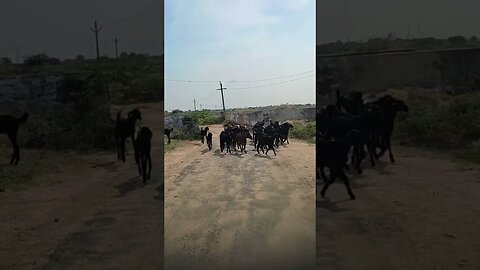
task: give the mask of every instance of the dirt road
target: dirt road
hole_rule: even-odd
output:
[[[127,163],[116,162],[116,153],[107,153],[92,155],[57,154],[51,161],[49,173],[34,176],[32,187],[26,190],[16,192],[8,191],[0,193],[0,269],[157,269],[162,269],[163,261],[163,191],[161,186],[163,165],[162,107],[152,104],[139,107],[143,116],[143,123],[153,129],[152,156],[153,167],[151,180],[146,186],[142,184],[133,158],[131,145],[127,145]],[[24,151],[19,167],[29,162],[28,151]]]
[[[247,144],[247,153],[220,154],[219,141],[220,126],[210,126],[213,135],[213,150],[209,152],[206,145],[199,142],[187,142],[179,145],[165,156],[165,269],[315,269],[315,203],[315,164],[314,160],[315,146],[298,141],[292,140],[286,147],[280,146],[276,157],[271,150],[268,156],[251,151],[254,147]]]
[[[429,156],[412,149],[395,147],[396,163],[382,162],[375,168],[366,167],[363,177],[350,177],[353,181],[352,187],[357,197],[357,201],[349,201],[344,185],[339,182],[331,186],[326,195],[327,199],[317,198],[317,269],[469,269],[476,270],[480,269],[480,171],[478,167],[465,164],[455,163]],[[381,160],[388,161],[388,157]]]

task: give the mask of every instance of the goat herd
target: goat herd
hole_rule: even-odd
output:
[[[151,161],[151,140],[153,135],[151,130],[146,126],[141,127],[137,132],[135,138],[136,124],[136,120],[141,121],[141,113],[137,108],[129,112],[126,119],[121,119],[121,109],[117,114],[115,125],[115,134],[117,149],[117,158],[125,163],[125,140],[130,137],[133,145],[135,160],[136,164],[137,164],[140,176],[142,176],[143,184],[145,184],[147,179],[150,179],[152,166]],[[147,164],[148,166],[148,173],[147,170]]]
[[[151,165],[151,144],[152,132],[148,127],[144,126],[140,128],[135,137],[136,125],[136,121],[141,119],[141,114],[138,109],[134,109],[129,112],[126,119],[121,119],[121,109],[117,114],[115,125],[115,134],[117,149],[117,155],[119,160],[125,161],[125,142],[127,138],[131,138],[135,154],[135,159],[139,172],[140,176],[143,176],[143,183],[145,184],[147,179],[150,179],[152,166]],[[20,125],[21,124],[26,122],[30,115],[26,112],[19,118],[9,115],[0,115],[0,134],[6,134],[13,146],[13,154],[10,163],[17,165],[20,159],[19,146],[17,142],[17,137]],[[147,164],[149,168],[147,173]]]
[[[326,191],[336,178],[340,178],[344,182],[351,200],[356,198],[351,189],[349,180],[345,173],[344,168],[350,169],[347,163],[350,154],[351,165],[358,173],[362,173],[361,163],[368,153],[371,165],[375,167],[375,163],[388,149],[390,161],[395,162],[391,147],[391,137],[394,127],[395,118],[398,112],[408,112],[408,108],[404,102],[389,95],[380,98],[372,102],[364,102],[361,92],[354,92],[350,98],[340,96],[337,90],[337,101],[335,105],[327,105],[316,114],[317,136],[316,145],[317,167],[317,179],[322,178],[325,182],[320,195],[325,196]],[[259,155],[261,151],[267,155],[271,149],[276,156],[275,147],[288,142],[289,130],[294,126],[287,122],[280,125],[278,121],[261,121],[252,126],[252,136],[248,127],[235,124],[227,124],[219,136],[221,152],[232,153],[232,150],[246,153],[247,138],[253,141],[254,147]],[[141,112],[137,109],[132,109],[125,120],[120,117],[122,111],[118,111],[115,126],[115,136],[117,144],[117,154],[119,159],[125,162],[125,142],[127,138],[131,138],[135,154],[135,161],[138,167],[139,173],[143,178],[143,183],[150,178],[152,166],[151,161],[151,147],[152,131],[146,126],[141,127],[135,135],[137,120],[141,122]],[[27,120],[29,116],[26,112],[22,117],[18,118],[8,115],[0,115],[0,133],[7,134],[14,148],[14,152],[10,163],[18,164],[20,157],[17,137],[19,126]],[[213,136],[208,127],[200,129],[201,140],[203,144],[206,137],[208,150],[212,149]],[[163,130],[170,145],[170,134],[174,128]],[[324,169],[329,168],[330,178],[326,177]]]
[[[317,179],[321,176],[325,183],[320,194],[324,197],[328,188],[337,177],[343,180],[351,200],[356,198],[351,189],[349,180],[345,173],[344,168],[350,169],[347,163],[350,151],[351,164],[358,173],[362,173],[361,162],[366,156],[367,150],[372,167],[375,163],[388,149],[390,161],[395,162],[391,147],[391,137],[394,127],[394,121],[398,112],[408,112],[408,108],[404,102],[389,95],[380,98],[372,102],[364,102],[361,92],[355,92],[348,98],[341,96],[337,90],[337,101],[335,105],[327,105],[317,113],[317,138],[316,142],[317,170]],[[325,167],[329,168],[330,174],[330,179],[327,178],[324,172]]]
[[[253,141],[254,149],[259,155],[261,150],[264,154],[268,155],[268,151],[272,150],[276,156],[275,147],[279,147],[280,144],[289,143],[288,138],[289,130],[294,126],[286,121],[281,126],[278,121],[262,121],[256,123],[252,128],[252,134],[247,126],[231,123],[224,126],[224,130],[219,134],[220,148],[222,154],[224,150],[228,153],[236,152],[237,150],[241,152],[247,153],[246,147],[248,138]],[[212,142],[213,134],[210,132],[208,127],[202,127],[200,131],[202,145],[206,139],[209,151],[212,149]]]

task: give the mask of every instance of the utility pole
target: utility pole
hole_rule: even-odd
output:
[[[223,88],[222,85],[221,81],[219,82],[220,84],[220,88],[216,90],[220,90],[221,92],[222,97],[222,101],[223,107],[224,117],[226,117],[226,113],[224,101],[224,97],[223,90],[227,89],[228,88]]]
[[[99,47],[98,34],[102,29],[102,26],[101,26],[98,28],[96,19],[94,23],[94,28],[90,27],[90,30],[95,33],[96,43],[96,47],[97,59],[101,58],[100,57]]]
[[[196,111],[196,100],[195,99],[193,100],[194,106],[194,111]]]
[[[115,51],[116,59],[118,59],[118,43],[119,41],[116,35],[114,40],[113,40],[115,44]]]
[[[17,48],[16,53],[16,60],[17,64],[20,64],[20,52]]]

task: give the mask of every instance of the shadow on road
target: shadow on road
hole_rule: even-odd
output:
[[[330,211],[331,212],[338,213],[346,211],[350,210],[349,209],[345,208],[339,208],[337,204],[340,203],[350,201],[349,199],[346,199],[338,201],[331,201],[330,199],[326,198],[327,199],[323,199],[320,201],[316,200],[316,207],[318,208],[322,208]],[[320,196],[319,194],[316,196]]]
[[[222,158],[226,155],[222,153],[221,153],[220,149],[216,149],[215,151],[214,149],[214,156],[222,157]]]
[[[258,154],[258,153],[254,155],[257,157],[263,158],[272,159],[272,157],[267,155],[262,154]]]
[[[125,182],[114,187],[117,189],[118,189],[119,193],[116,197],[122,197],[126,195],[128,193],[135,190],[136,189],[143,186],[143,185],[139,177],[134,177],[129,179]]]
[[[386,166],[387,167],[391,164],[389,161],[387,162],[380,160],[376,160],[375,163],[375,167],[370,167],[372,166],[367,167],[367,168],[375,170],[378,174],[383,175],[387,175],[391,174],[391,172],[386,170]]]
[[[164,201],[164,183],[161,184],[161,185],[156,188],[156,190],[158,193],[154,198],[161,201]]]

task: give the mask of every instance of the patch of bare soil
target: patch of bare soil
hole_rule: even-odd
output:
[[[315,197],[315,146],[291,139],[288,145],[280,146],[276,156],[271,152],[259,155],[253,150],[253,145],[247,145],[247,153],[221,153],[219,147],[219,134],[222,130],[222,126],[209,126],[213,134],[213,149],[209,151],[206,144],[199,142],[190,142],[179,145],[165,155],[165,268],[170,269],[313,269],[315,265],[314,201]]]
[[[358,196],[356,201],[350,201],[343,183],[337,182],[328,189],[326,199],[318,197],[316,205],[317,257],[317,269],[480,269],[480,196],[480,172],[478,166],[461,163],[455,163],[426,154],[413,149],[395,147],[396,163],[391,165],[386,155],[375,168],[365,164],[364,175],[351,175],[353,192]],[[321,186],[316,188],[319,195]]]
[[[58,154],[48,158],[48,162],[43,162],[42,166],[50,166],[37,175],[32,175],[32,185],[25,190],[15,191],[8,190],[0,194],[0,269],[163,269],[163,144],[162,122],[164,109],[158,104],[144,104],[141,108],[144,124],[149,126],[153,131],[152,152],[152,179],[144,187],[135,164],[131,142],[127,141],[127,159],[125,165],[117,160],[116,153],[102,153],[91,155]],[[16,169],[21,170],[22,162],[28,163],[28,151],[26,151]]]

